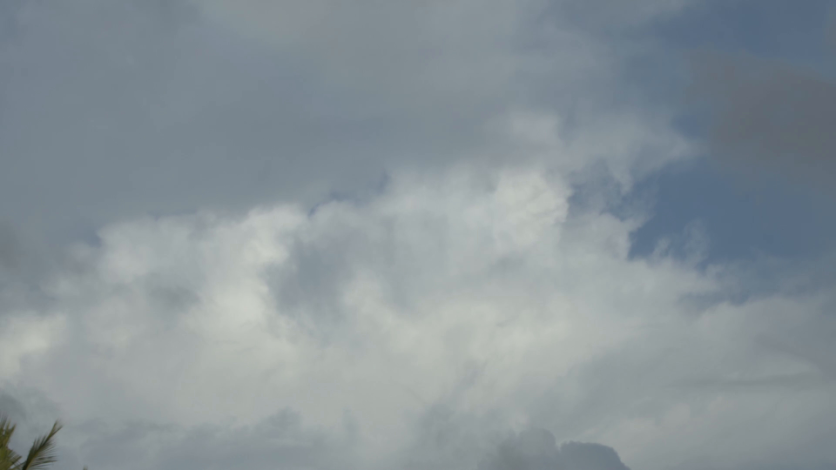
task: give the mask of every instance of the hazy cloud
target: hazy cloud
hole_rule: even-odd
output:
[[[71,4],[48,0],[21,4],[14,47],[2,47],[4,101],[0,129],[6,171],[0,173],[0,214],[32,241],[40,237],[46,245],[90,237],[99,225],[125,217],[184,213],[204,208],[238,211],[280,199],[319,203],[331,194],[361,191],[377,183],[384,172],[405,168],[443,168],[462,160],[477,160],[488,166],[512,161],[509,142],[494,127],[511,113],[554,102],[576,101],[572,126],[563,126],[568,141],[583,141],[585,130],[577,125],[624,127],[636,122],[633,113],[597,102],[595,89],[611,89],[616,63],[609,47],[581,28],[553,27],[540,0],[473,2],[426,2],[419,5],[384,5],[369,0],[348,6],[329,1],[271,2],[214,0],[159,2],[85,0]],[[604,139],[590,158],[605,158],[626,181],[628,153],[659,160],[658,152],[609,148]],[[648,127],[664,126],[665,117],[648,118]]]
[[[598,444],[593,444],[573,442],[565,443],[558,447],[552,432],[534,429],[525,431],[503,442],[489,459],[480,464],[479,470],[629,470],[621,461],[618,455],[612,448]]]
[[[709,116],[711,152],[718,161],[745,174],[761,176],[769,172],[792,176],[803,184],[816,184],[827,189],[831,187],[836,177],[836,139],[834,131],[836,120],[836,84],[828,77],[784,63],[742,55],[726,55],[722,53],[702,53],[694,60],[696,98],[706,109]]]
[[[832,49],[832,50],[836,51],[836,10],[831,8],[829,15],[827,27],[826,31],[826,35],[829,45]]]
[[[75,429],[78,434],[87,437],[81,449],[87,465],[98,468],[154,469],[215,469],[242,467],[255,470],[280,468],[291,469],[315,468],[320,469],[359,468],[356,456],[352,458],[350,434],[331,435],[321,431],[306,429],[298,415],[288,409],[265,418],[252,426],[218,426],[208,425],[190,428],[156,425],[148,423],[128,423],[116,427],[94,423]]]

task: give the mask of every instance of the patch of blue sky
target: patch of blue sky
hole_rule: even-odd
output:
[[[687,234],[696,224],[705,229],[709,240],[706,262],[743,260],[758,257],[803,258],[816,257],[830,250],[836,237],[836,221],[831,198],[778,178],[754,181],[725,172],[705,158],[668,168],[638,185],[630,197],[646,199],[651,193],[655,202],[652,219],[634,233],[631,257],[650,256],[661,242],[672,242],[671,253],[683,255],[683,244]],[[794,2],[775,0],[746,0],[725,2],[708,2],[678,17],[653,25],[646,32],[665,44],[664,51],[658,55],[641,58],[627,68],[625,79],[629,86],[638,88],[648,103],[678,107],[676,124],[681,132],[697,140],[703,138],[705,125],[684,100],[688,77],[682,73],[688,54],[701,49],[733,54],[742,53],[828,73],[833,53],[827,46],[827,29],[835,11],[830,2],[817,0]]]
[[[690,49],[705,48],[728,52],[742,52],[765,58],[772,58],[799,64],[816,65],[828,54],[827,26],[836,10],[830,0],[787,1],[783,0],[733,0],[708,2],[688,10],[678,17],[653,25],[649,33],[662,39],[671,47],[685,50]]]
[[[653,217],[633,234],[631,257],[650,256],[660,243],[670,242],[673,256],[682,251],[685,233],[697,223],[706,230],[708,237],[707,262],[743,260],[760,257],[801,258],[816,257],[831,248],[836,237],[836,216],[831,209],[833,201],[820,197],[815,193],[777,180],[753,182],[744,182],[718,169],[702,159],[679,167],[671,167],[638,185],[630,197],[646,199],[648,192],[654,196]]]

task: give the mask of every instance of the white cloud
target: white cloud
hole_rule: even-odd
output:
[[[701,452],[725,432],[769,415],[774,398],[783,394],[781,377],[809,376],[813,382],[785,398],[797,408],[796,420],[831,404],[816,368],[777,351],[768,357],[759,339],[815,320],[816,304],[782,294],[737,305],[722,303],[695,317],[686,298],[723,290],[722,271],[703,271],[665,257],[653,261],[628,259],[629,235],[636,222],[596,210],[569,215],[570,184],[563,174],[534,166],[483,172],[466,165],[443,174],[395,173],[385,191],[362,202],[329,202],[309,214],[293,204],[264,207],[239,217],[208,214],[128,221],[103,228],[98,245],[79,247],[74,254],[81,270],[58,274],[48,286],[52,306],[39,313],[43,319],[3,333],[28,356],[26,369],[5,357],[2,380],[43,390],[75,423],[93,419],[112,427],[139,420],[184,428],[209,424],[219,431],[231,420],[246,428],[287,407],[298,412],[307,426],[340,436],[347,416],[353,416],[358,436],[349,446],[370,461],[394,463],[413,458],[421,421],[433,406],[444,405],[455,422],[469,415],[491,425],[462,424],[458,432],[472,453],[443,453],[430,461],[472,465],[502,431],[531,425],[552,429],[559,439],[581,439],[614,445],[630,466],[663,469]],[[788,428],[768,438],[792,441]],[[672,453],[657,452],[662,442]]]
[[[17,312],[10,315],[4,315],[0,320],[0,371],[0,377],[7,377],[19,373],[22,361],[24,361],[30,356],[48,351],[51,343],[55,342],[56,334],[63,328],[64,318],[59,314],[45,318],[41,318],[31,312]]]

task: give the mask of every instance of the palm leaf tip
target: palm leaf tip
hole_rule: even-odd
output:
[[[9,448],[9,443],[12,436],[15,432],[16,426],[12,423],[4,416],[0,416],[0,470],[13,470],[18,466],[21,456]]]
[[[49,433],[37,439],[30,449],[29,453],[26,459],[19,468],[21,470],[39,470],[44,469],[50,464],[54,463],[56,460],[54,453],[55,444],[53,439],[57,432],[61,430],[62,426],[60,422],[56,421]]]

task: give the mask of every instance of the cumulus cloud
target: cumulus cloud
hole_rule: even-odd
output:
[[[832,409],[831,379],[815,355],[830,350],[824,338],[833,321],[824,313],[831,295],[801,296],[778,292],[738,304],[720,301],[694,312],[688,296],[722,294],[737,276],[718,267],[705,272],[671,259],[630,260],[628,236],[637,222],[596,210],[572,214],[567,205],[572,193],[560,173],[515,168],[484,174],[465,167],[440,179],[416,174],[394,175],[384,191],[362,202],[332,201],[311,213],[294,204],[265,207],[241,216],[198,215],[139,219],[104,227],[97,243],[74,248],[75,270],[57,273],[43,288],[52,300],[43,310],[9,312],[7,336],[30,346],[4,357],[2,380],[42,390],[71,422],[103,423],[98,434],[77,433],[81,459],[104,459],[93,443],[125,423],[150,423],[125,434],[136,452],[187,460],[176,448],[203,436],[235,458],[239,444],[257,435],[265,416],[288,410],[302,422],[304,447],[323,445],[325,450],[297,451],[257,440],[253,468],[270,459],[323,468],[354,455],[359,468],[475,468],[510,429],[545,428],[561,441],[610,442],[633,468],[669,468],[691,457],[718,455],[745,463],[755,442],[759,452],[779,452],[831,428],[822,410]],[[603,447],[566,447],[559,454],[571,458],[618,462]],[[157,426],[173,426],[172,448],[158,443]],[[801,331],[810,328],[822,332],[819,353]],[[754,431],[778,418],[793,424],[762,433]],[[817,458],[830,458],[826,447],[816,450]],[[809,433],[791,431],[802,424]]]

